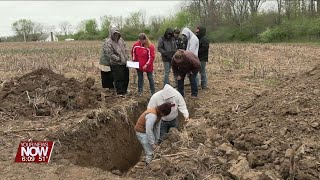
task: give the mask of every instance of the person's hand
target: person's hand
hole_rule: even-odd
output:
[[[186,125],[189,121],[189,117],[188,117],[186,118],[185,118],[184,122]]]
[[[154,150],[158,147],[157,146],[156,144],[152,144],[153,151]]]
[[[177,76],[177,80],[181,80],[182,79],[181,76]]]
[[[146,63],[143,67],[144,70],[146,70],[148,65]]]

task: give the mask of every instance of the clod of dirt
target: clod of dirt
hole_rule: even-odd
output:
[[[232,165],[228,171],[231,175],[237,179],[242,179],[242,177],[243,177],[245,173],[249,172],[250,169],[249,164],[249,163],[245,157],[240,156],[238,159],[238,162]]]

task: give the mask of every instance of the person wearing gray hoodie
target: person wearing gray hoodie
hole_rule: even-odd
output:
[[[121,34],[118,28],[113,26],[110,30],[109,37],[106,41],[104,48],[106,53],[107,58],[110,60],[110,64],[111,70],[114,80],[114,84],[118,95],[123,95],[127,94],[127,92],[129,81],[129,70],[126,66],[126,63],[129,59],[129,52],[126,46],[126,45],[125,41],[121,38]]]
[[[188,42],[187,44],[186,51],[190,51],[197,56],[198,56],[199,44],[199,40],[197,36],[188,28],[186,27],[187,28],[183,28],[182,32],[182,36],[183,34],[184,38],[186,38]]]

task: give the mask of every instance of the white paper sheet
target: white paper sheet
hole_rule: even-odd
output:
[[[139,68],[139,62],[129,61],[127,61],[127,67],[132,68]]]

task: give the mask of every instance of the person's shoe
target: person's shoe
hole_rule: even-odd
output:
[[[126,94],[124,93],[120,93],[116,95],[120,98],[125,98],[126,96]]]
[[[195,96],[191,96],[192,99],[197,99],[199,97]]]
[[[142,96],[142,92],[140,92],[138,94],[140,98]]]

